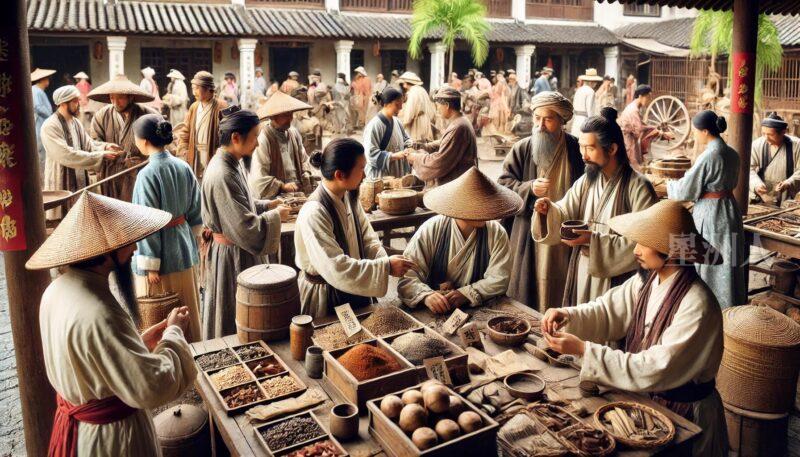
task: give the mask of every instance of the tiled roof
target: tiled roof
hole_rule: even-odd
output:
[[[675,7],[717,10],[729,10],[733,9],[734,0],[606,0],[610,3],[617,1],[620,3],[641,4],[655,4]],[[800,14],[800,3],[796,0],[748,0],[759,3],[759,12],[770,14]],[[597,0],[602,2],[603,0]]]
[[[650,38],[668,46],[689,49],[694,22],[694,18],[682,18],[671,20],[632,24],[618,28],[615,32],[619,38]],[[774,15],[769,18],[775,23],[781,43],[784,47],[800,46],[800,17],[787,15]]]
[[[234,36],[351,39],[389,39],[406,40],[411,36],[410,15],[347,13],[334,14],[318,9],[301,9],[250,7],[228,4],[195,4],[126,0],[110,1],[106,4],[101,0],[28,0],[28,26],[32,33],[79,33],[138,34],[168,36]],[[488,35],[489,41],[495,43],[568,44],[589,44],[606,45],[619,43],[616,35],[595,23],[583,23],[566,25],[548,24],[523,24],[508,20],[489,19],[492,28]],[[440,35],[434,32],[429,38],[435,39]]]

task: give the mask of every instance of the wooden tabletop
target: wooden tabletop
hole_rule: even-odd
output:
[[[702,432],[699,427],[641,395],[618,391],[605,392],[601,397],[582,398],[578,390],[578,371],[573,368],[562,368],[550,366],[522,349],[513,349],[528,365],[547,381],[547,397],[581,404],[590,414],[583,421],[591,423],[594,410],[611,401],[638,401],[665,413],[675,423],[676,435],[672,443],[664,448],[648,451],[624,451],[617,454],[625,456],[643,456],[656,454],[668,448],[671,454],[691,454],[691,440]],[[214,425],[233,456],[256,456],[267,455],[266,450],[259,444],[252,426],[244,414],[229,417],[224,411],[210,384],[201,374],[195,384],[207,407]],[[288,340],[267,343],[310,388],[317,387],[328,395],[329,400],[313,409],[327,429],[330,409],[334,404],[342,401],[335,393],[325,392],[319,381],[307,377],[302,363],[291,359]],[[354,440],[341,442],[352,457],[385,456],[380,447],[368,433],[368,417],[366,413],[361,419],[359,437]],[[479,322],[496,313],[525,311],[537,319],[540,315],[523,305],[508,298],[502,298],[484,307],[483,311],[467,310]],[[194,354],[208,352],[239,344],[237,337],[232,335],[227,337],[191,344]],[[444,321],[432,315],[425,309],[409,310],[419,320],[435,329]],[[485,353],[495,355],[509,349],[495,344],[490,340],[484,337]],[[449,337],[451,341],[458,342],[456,337]]]
[[[437,214],[431,210],[417,207],[413,213],[402,215],[390,215],[380,210],[376,210],[366,214],[374,230],[377,231],[402,227],[415,226],[420,225],[422,222]],[[295,232],[295,221],[281,224],[281,232],[282,236],[291,235]]]

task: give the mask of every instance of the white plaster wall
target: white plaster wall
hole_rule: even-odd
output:
[[[654,22],[670,19],[685,17],[695,17],[698,11],[691,9],[661,6],[661,15],[658,17],[634,16],[625,16],[623,13],[624,9],[624,5],[617,2],[594,2],[594,21],[598,24],[612,30],[631,23]]]
[[[336,79],[336,53],[334,47],[334,41],[330,40],[319,40],[311,43],[309,50],[309,72],[316,68],[321,70],[323,81],[330,85],[334,84]]]

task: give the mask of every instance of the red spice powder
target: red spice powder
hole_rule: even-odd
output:
[[[357,380],[361,381],[375,378],[393,372],[398,371],[402,368],[398,361],[387,351],[381,348],[366,344],[360,344],[347,351],[337,359]]]

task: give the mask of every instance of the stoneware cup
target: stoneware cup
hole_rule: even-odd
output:
[[[561,235],[562,239],[571,240],[576,239],[580,236],[572,230],[588,230],[588,225],[584,221],[578,220],[569,220],[563,222],[561,228]]]
[[[307,375],[313,379],[319,379],[322,377],[323,367],[323,351],[321,347],[313,345],[306,348],[305,365]]]
[[[355,405],[347,403],[341,403],[335,405],[331,410],[329,427],[331,433],[336,439],[347,440],[356,437],[358,433],[359,424],[358,409]]]

